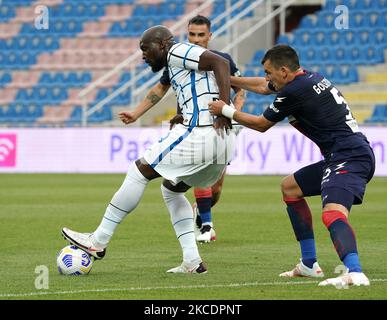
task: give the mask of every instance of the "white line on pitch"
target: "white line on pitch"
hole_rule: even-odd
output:
[[[111,292],[134,291],[140,291],[165,290],[183,289],[220,288],[244,287],[253,286],[288,286],[297,285],[314,284],[319,281],[302,281],[292,282],[259,282],[237,283],[225,284],[203,285],[181,286],[170,286],[148,287],[115,288],[95,289],[74,290],[68,291],[39,291],[26,293],[22,293],[0,294],[0,298],[15,297],[22,297],[52,295],[60,295],[86,293],[98,293]],[[387,279],[372,279],[371,282],[386,282]]]

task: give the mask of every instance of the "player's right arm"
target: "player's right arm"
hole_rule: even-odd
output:
[[[219,91],[219,99],[230,102],[230,68],[229,61],[222,57],[207,50],[200,56],[199,65],[199,70],[208,71],[213,71]],[[216,129],[226,129],[231,128],[231,121],[220,114],[213,124]]]
[[[219,55],[215,54],[208,50],[206,50],[200,57],[198,68],[202,71],[213,71],[219,90],[219,99],[224,101],[228,101],[230,103],[230,69],[229,61]]]
[[[238,77],[232,76],[231,75],[230,80],[231,85],[237,87],[263,95],[267,95],[275,93],[274,91],[270,89],[268,85],[270,83],[263,77]]]
[[[159,82],[149,90],[146,96],[136,107],[133,111],[128,111],[120,112],[118,115],[122,122],[129,124],[134,122],[155,105],[164,97],[170,87],[170,84],[163,84]]]

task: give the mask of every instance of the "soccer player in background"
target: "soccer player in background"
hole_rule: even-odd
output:
[[[117,227],[126,216],[136,208],[149,181],[159,177],[164,177],[161,189],[163,197],[170,214],[172,224],[183,252],[183,262],[178,266],[167,271],[171,273],[205,273],[207,269],[200,256],[195,238],[192,208],[184,194],[192,186],[211,186],[219,179],[232,155],[235,141],[235,134],[231,127],[231,121],[222,116],[215,118],[208,111],[208,103],[219,98],[230,103],[230,82],[228,61],[204,48],[191,44],[175,42],[169,29],[163,26],[156,26],[146,30],[141,37],[140,44],[144,61],[151,67],[153,72],[158,72],[167,66],[172,82],[172,86],[183,109],[184,123],[176,126],[163,138],[146,150],[143,158],[139,159],[129,167],[125,180],[110,202],[99,226],[93,233],[80,233],[66,228],[62,228],[62,235],[71,243],[79,247],[98,259],[103,258],[107,246]],[[125,124],[131,122],[130,116],[123,112],[118,115]],[[213,141],[218,148],[214,148],[208,141]]]
[[[330,278],[320,282],[319,286],[333,285],[338,287],[350,285],[370,285],[369,280],[363,272],[360,263],[355,234],[347,218],[352,206],[362,203],[366,185],[373,176],[375,168],[375,158],[369,143],[361,132],[343,96],[331,82],[319,74],[304,70],[300,67],[298,56],[294,49],[286,45],[277,45],[266,52],[262,60],[266,75],[266,78],[232,78],[231,84],[262,94],[277,92],[276,99],[262,115],[257,116],[237,111],[222,101],[210,102],[210,112],[215,115],[223,115],[257,131],[264,132],[287,117],[292,125],[319,146],[325,160],[307,166],[284,178],[281,184],[282,194],[293,229],[301,250],[301,259],[294,269],[280,274],[281,277],[323,277],[324,275],[317,261],[311,211],[304,197],[321,195],[322,203],[322,220],[329,232],[332,241],[339,257],[347,269],[346,273],[334,278]]]
[[[225,170],[221,177],[213,186],[206,188],[195,187],[193,191],[197,202],[193,204],[196,225],[200,230],[197,234],[196,239],[200,242],[208,242],[216,240],[216,233],[213,227],[211,208],[217,203],[220,197],[224,179]],[[146,96],[133,111],[126,112],[128,123],[135,122],[138,118],[155,105],[163,98],[171,86],[168,69],[166,67],[162,76],[157,84],[150,89]],[[203,16],[199,15],[189,20],[188,27],[188,41],[207,49],[212,36],[211,29],[211,23],[209,19]],[[233,101],[234,106],[237,110],[241,110],[245,101],[245,90],[233,86],[235,94]],[[230,74],[233,76],[240,76],[240,72],[232,58],[227,53],[211,50],[213,52],[223,57],[229,61],[230,67]],[[171,129],[175,124],[182,123],[184,119],[181,113],[181,108],[178,103],[177,108],[177,115],[171,119]]]

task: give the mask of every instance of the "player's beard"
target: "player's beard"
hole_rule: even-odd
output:
[[[164,61],[161,59],[157,60],[156,60],[154,64],[151,65],[152,72],[156,73],[157,72],[163,69],[164,67]]]

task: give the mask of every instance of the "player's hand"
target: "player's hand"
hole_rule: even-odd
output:
[[[216,100],[208,103],[209,109],[209,111],[212,115],[217,116],[221,116],[222,114],[222,109],[225,104],[226,104],[224,101],[220,100]]]
[[[177,114],[169,121],[170,123],[170,131],[174,126],[174,125],[183,123],[184,119],[182,115],[181,114]]]
[[[128,124],[135,122],[138,118],[134,112],[132,111],[122,111],[124,112],[120,112],[118,115],[120,119],[123,123]]]
[[[229,134],[228,130],[233,128],[232,127],[231,120],[223,116],[219,116],[221,117],[217,117],[214,121],[214,123],[213,125],[219,135],[223,138],[224,138],[224,133],[225,131],[228,135]]]

